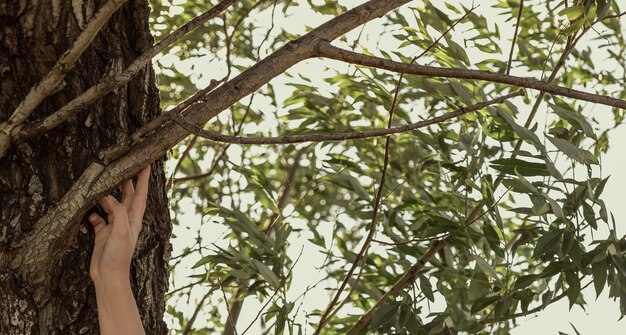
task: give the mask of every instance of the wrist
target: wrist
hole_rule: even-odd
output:
[[[92,279],[97,290],[104,290],[104,291],[125,289],[126,288],[130,288],[130,280],[128,274],[110,274],[105,276],[99,276]]]

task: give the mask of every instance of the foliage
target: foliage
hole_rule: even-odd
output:
[[[593,113],[609,113],[579,101],[530,91],[525,95],[437,125],[391,136],[377,234],[344,293],[348,300],[321,331],[325,334],[345,333],[421,257],[436,239],[445,239],[446,244],[425,266],[414,283],[384,303],[368,325],[370,332],[396,334],[477,333],[484,331],[503,335],[516,325],[515,320],[563,298],[572,306],[586,304],[580,290],[592,283],[598,295],[605,289],[621,301],[621,315],[626,314],[626,241],[616,235],[615,223],[601,196],[609,177],[602,174],[602,155],[608,148],[608,132],[623,122],[624,110],[613,109],[614,126],[606,128]],[[179,217],[185,202],[192,202],[203,223],[191,225],[197,242],[173,253],[173,279],[186,265],[195,263],[185,282],[172,282],[168,311],[177,328],[192,334],[221,332],[228,323],[226,308],[251,296],[267,306],[260,316],[263,327],[276,334],[298,334],[315,329],[326,305],[303,313],[303,293],[290,291],[298,272],[293,270],[299,254],[307,267],[318,266],[325,278],[321,285],[336,290],[354,261],[372,225],[373,211],[385,160],[385,138],[267,146],[221,145],[193,136],[171,151],[175,177],[171,192],[176,225],[187,226]],[[341,38],[335,46],[408,63],[422,51],[428,50],[416,63],[451,68],[469,68],[505,73],[509,64],[513,75],[543,79],[554,84],[622,99],[626,98],[624,78],[624,40],[617,1],[523,1],[496,1],[473,10],[469,1],[416,2]],[[299,66],[238,103],[206,125],[212,131],[249,136],[271,136],[349,132],[386,127],[396,100],[391,126],[407,124],[504,95],[516,88],[491,82],[406,75],[399,83],[400,74],[352,65],[343,67],[321,59],[312,60],[326,67],[318,74]],[[326,20],[348,9],[334,1],[264,1],[241,1],[163,53],[156,62],[163,108],[175,105],[213,79],[232,78],[309,28],[282,24],[302,12]],[[204,0],[153,2],[152,28],[157,39],[210,7]],[[510,65],[508,52],[520,9],[519,29]],[[198,304],[202,322],[180,304]],[[428,302],[444,302],[444,309],[429,314]],[[303,260],[312,254],[322,255],[323,266]],[[204,303],[208,291],[214,304]]]

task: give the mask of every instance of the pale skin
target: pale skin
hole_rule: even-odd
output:
[[[121,187],[123,200],[119,201],[109,194],[100,200],[99,204],[107,215],[108,225],[100,215],[94,213],[90,215],[88,219],[95,231],[95,242],[90,267],[90,274],[95,286],[100,329],[101,335],[133,334],[145,334],[134,297],[132,292],[129,278],[131,261],[141,228],[146,204],[150,165],[138,173],[136,187],[131,180],[127,180]]]

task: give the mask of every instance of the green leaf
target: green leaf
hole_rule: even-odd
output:
[[[569,301],[569,305],[570,309],[574,305],[580,294],[581,288],[580,280],[574,271],[568,270],[565,274],[566,281],[568,285],[567,293],[566,293]]]
[[[602,180],[598,184],[595,189],[594,196],[594,200],[595,200],[599,199],[601,195],[610,176]]]
[[[600,217],[604,222],[608,223],[608,213],[605,202],[603,200],[599,199],[597,199],[596,202],[599,206],[600,204],[600,212],[599,210]]]
[[[508,112],[501,108],[497,108],[497,114],[504,119],[519,137],[528,142],[534,146],[541,152],[545,152],[545,148],[536,134],[530,130],[517,124],[512,116]]]
[[[547,195],[543,193],[543,197],[547,200],[550,205],[553,214],[558,218],[562,220],[565,220],[564,214],[562,209],[557,202]]]
[[[583,116],[573,111],[564,108],[554,104],[549,104],[553,111],[562,118],[566,120],[576,128],[583,131],[585,135],[596,140],[596,136],[591,125],[588,122]]]
[[[251,259],[253,265],[264,279],[264,280],[272,286],[272,288],[276,290],[279,289],[280,285],[279,279],[269,267],[260,261],[255,259]]]
[[[370,325],[370,329],[375,329],[383,325],[388,322],[392,321],[392,317],[396,314],[396,312],[400,306],[401,302],[399,301],[393,301],[386,304],[382,307],[375,313],[373,317]]]
[[[551,175],[557,179],[559,181],[563,179],[563,177],[559,170],[558,170],[554,164],[550,159],[550,158],[546,156],[545,158],[546,160],[545,164],[546,164],[547,169]]]
[[[611,0],[596,0],[597,8],[597,18],[600,20],[604,19],[607,15],[610,8],[611,2]]]
[[[497,255],[502,258],[506,257],[504,251],[500,243],[500,238],[498,233],[494,227],[490,223],[486,222],[483,226],[483,233],[491,250]]]
[[[501,299],[500,295],[496,293],[491,293],[487,295],[478,299],[472,304],[471,311],[472,314],[479,312],[495,302]]]
[[[228,223],[228,224],[232,225],[234,229],[247,233],[259,246],[264,247],[268,247],[269,245],[266,238],[264,234],[262,234],[257,225],[256,225],[242,212],[238,209],[231,210],[227,208],[220,206],[220,210],[223,214]]]
[[[545,163],[528,162],[517,158],[507,158],[505,159],[501,159],[495,160],[491,162],[491,167],[501,172],[509,174],[514,175],[516,170],[521,176],[549,176],[550,174]]]
[[[428,279],[428,278],[423,275],[420,275],[419,278],[420,283],[419,286],[421,291],[424,295],[429,301],[434,302],[434,294],[432,289],[432,285]]]
[[[608,271],[608,264],[606,260],[603,261],[592,263],[592,269],[593,281],[596,294],[596,297],[599,297],[605,286]]]
[[[563,35],[568,36],[569,36],[578,31],[581,29],[585,22],[584,20],[579,20],[562,30]]]
[[[621,274],[622,276],[626,278],[626,262],[622,256],[618,254],[617,255],[611,254],[611,258],[614,264]]]
[[[251,274],[243,270],[233,269],[232,269],[227,273],[232,276],[238,279],[245,280],[250,278],[251,276]]]
[[[599,163],[598,159],[590,152],[586,150],[578,148],[573,144],[565,140],[548,136],[545,137],[560,151],[572,159],[584,164],[593,164],[598,165]]]
[[[498,275],[494,268],[483,258],[479,256],[475,255],[474,254],[474,258],[477,263],[477,266],[486,274],[490,277],[495,280],[499,280]]]
[[[525,288],[529,286],[535,282],[539,276],[535,275],[524,275],[519,277],[518,277],[515,283],[514,288],[516,290],[520,290]]]
[[[598,229],[595,213],[591,205],[587,204],[587,202],[583,202],[582,204],[583,210],[583,216],[585,220],[590,226],[594,230]]]
[[[564,231],[563,229],[556,229],[547,232],[542,236],[538,240],[533,253],[533,258],[537,258],[541,256],[547,252],[551,249],[556,247],[559,240]]]
[[[584,9],[583,6],[579,5],[575,5],[575,6],[566,7],[558,13],[558,15],[563,16],[567,16],[570,21],[574,21],[584,13]]]
[[[192,267],[192,269],[198,268],[199,267],[205,264],[209,263],[214,259],[213,255],[211,255],[203,257],[195,263]]]
[[[573,328],[576,334],[577,335],[581,335],[580,333],[572,323],[570,322],[571,327]]]

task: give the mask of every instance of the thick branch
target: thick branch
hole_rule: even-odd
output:
[[[31,124],[18,127],[14,130],[15,141],[21,141],[48,131],[68,120],[72,115],[79,112],[84,107],[123,85],[129,82],[137,73],[145,68],[150,62],[153,57],[167,48],[173,43],[189,32],[194,30],[203,24],[208,20],[214,18],[228,8],[235,0],[224,0],[205,12],[199,15],[176,30],[163,39],[136,59],[123,72],[115,74],[109,75],[58,110],[41,121]]]
[[[218,143],[227,143],[247,145],[261,145],[284,144],[310,142],[341,141],[355,139],[360,139],[385,136],[395,134],[402,133],[432,125],[476,111],[491,105],[500,103],[511,98],[524,95],[524,91],[519,91],[487,101],[476,104],[468,107],[464,107],[448,113],[425,120],[402,126],[390,128],[360,131],[356,132],[332,134],[318,134],[272,137],[247,137],[227,135],[205,130],[188,121],[181,115],[173,112],[170,116],[174,122],[186,129],[191,133]]]
[[[432,77],[438,77],[480,80],[499,83],[536,90],[547,93],[614,107],[622,109],[626,109],[626,101],[610,97],[585,92],[546,83],[535,79],[525,78],[490,72],[477,70],[436,67],[402,63],[381,58],[362,54],[346,50],[333,46],[329,43],[320,43],[317,56],[333,59],[349,63],[389,70],[394,72]]]
[[[0,125],[0,158],[2,158],[9,147],[11,143],[11,138],[14,128],[22,124],[31,114],[40,103],[57,89],[65,76],[72,68],[83,52],[88,46],[113,13],[117,11],[127,0],[109,0],[97,11],[73,44],[61,57],[41,81],[31,89],[25,98],[19,105],[8,120]]]
[[[161,127],[132,148],[123,156],[107,165],[99,174],[82,176],[86,183],[76,185],[80,188],[87,188],[86,192],[68,192],[61,201],[36,223],[37,231],[26,240],[24,244],[32,247],[12,252],[0,252],[0,267],[7,265],[9,269],[21,268],[22,272],[36,284],[46,277],[53,266],[51,248],[53,243],[58,250],[64,250],[72,243],[80,219],[91,205],[122,182],[135,174],[144,166],[163,156],[166,152],[189,134],[186,130],[170,122]],[[273,78],[283,73],[293,65],[314,55],[317,44],[323,40],[330,41],[363,24],[390,11],[409,1],[407,0],[372,0],[336,17],[296,40],[289,43],[274,53],[207,95],[203,101],[190,107],[185,115],[193,124],[202,125],[221,112],[247,95],[255,91]]]
[[[383,305],[389,301],[389,298],[394,296],[402,290],[413,283],[418,274],[429,261],[445,244],[444,240],[437,240],[432,245],[422,257],[397,280],[393,287],[382,296],[369,310],[366,314],[362,315],[355,325],[347,332],[347,335],[354,335],[359,334],[360,331],[369,324],[374,315]]]

